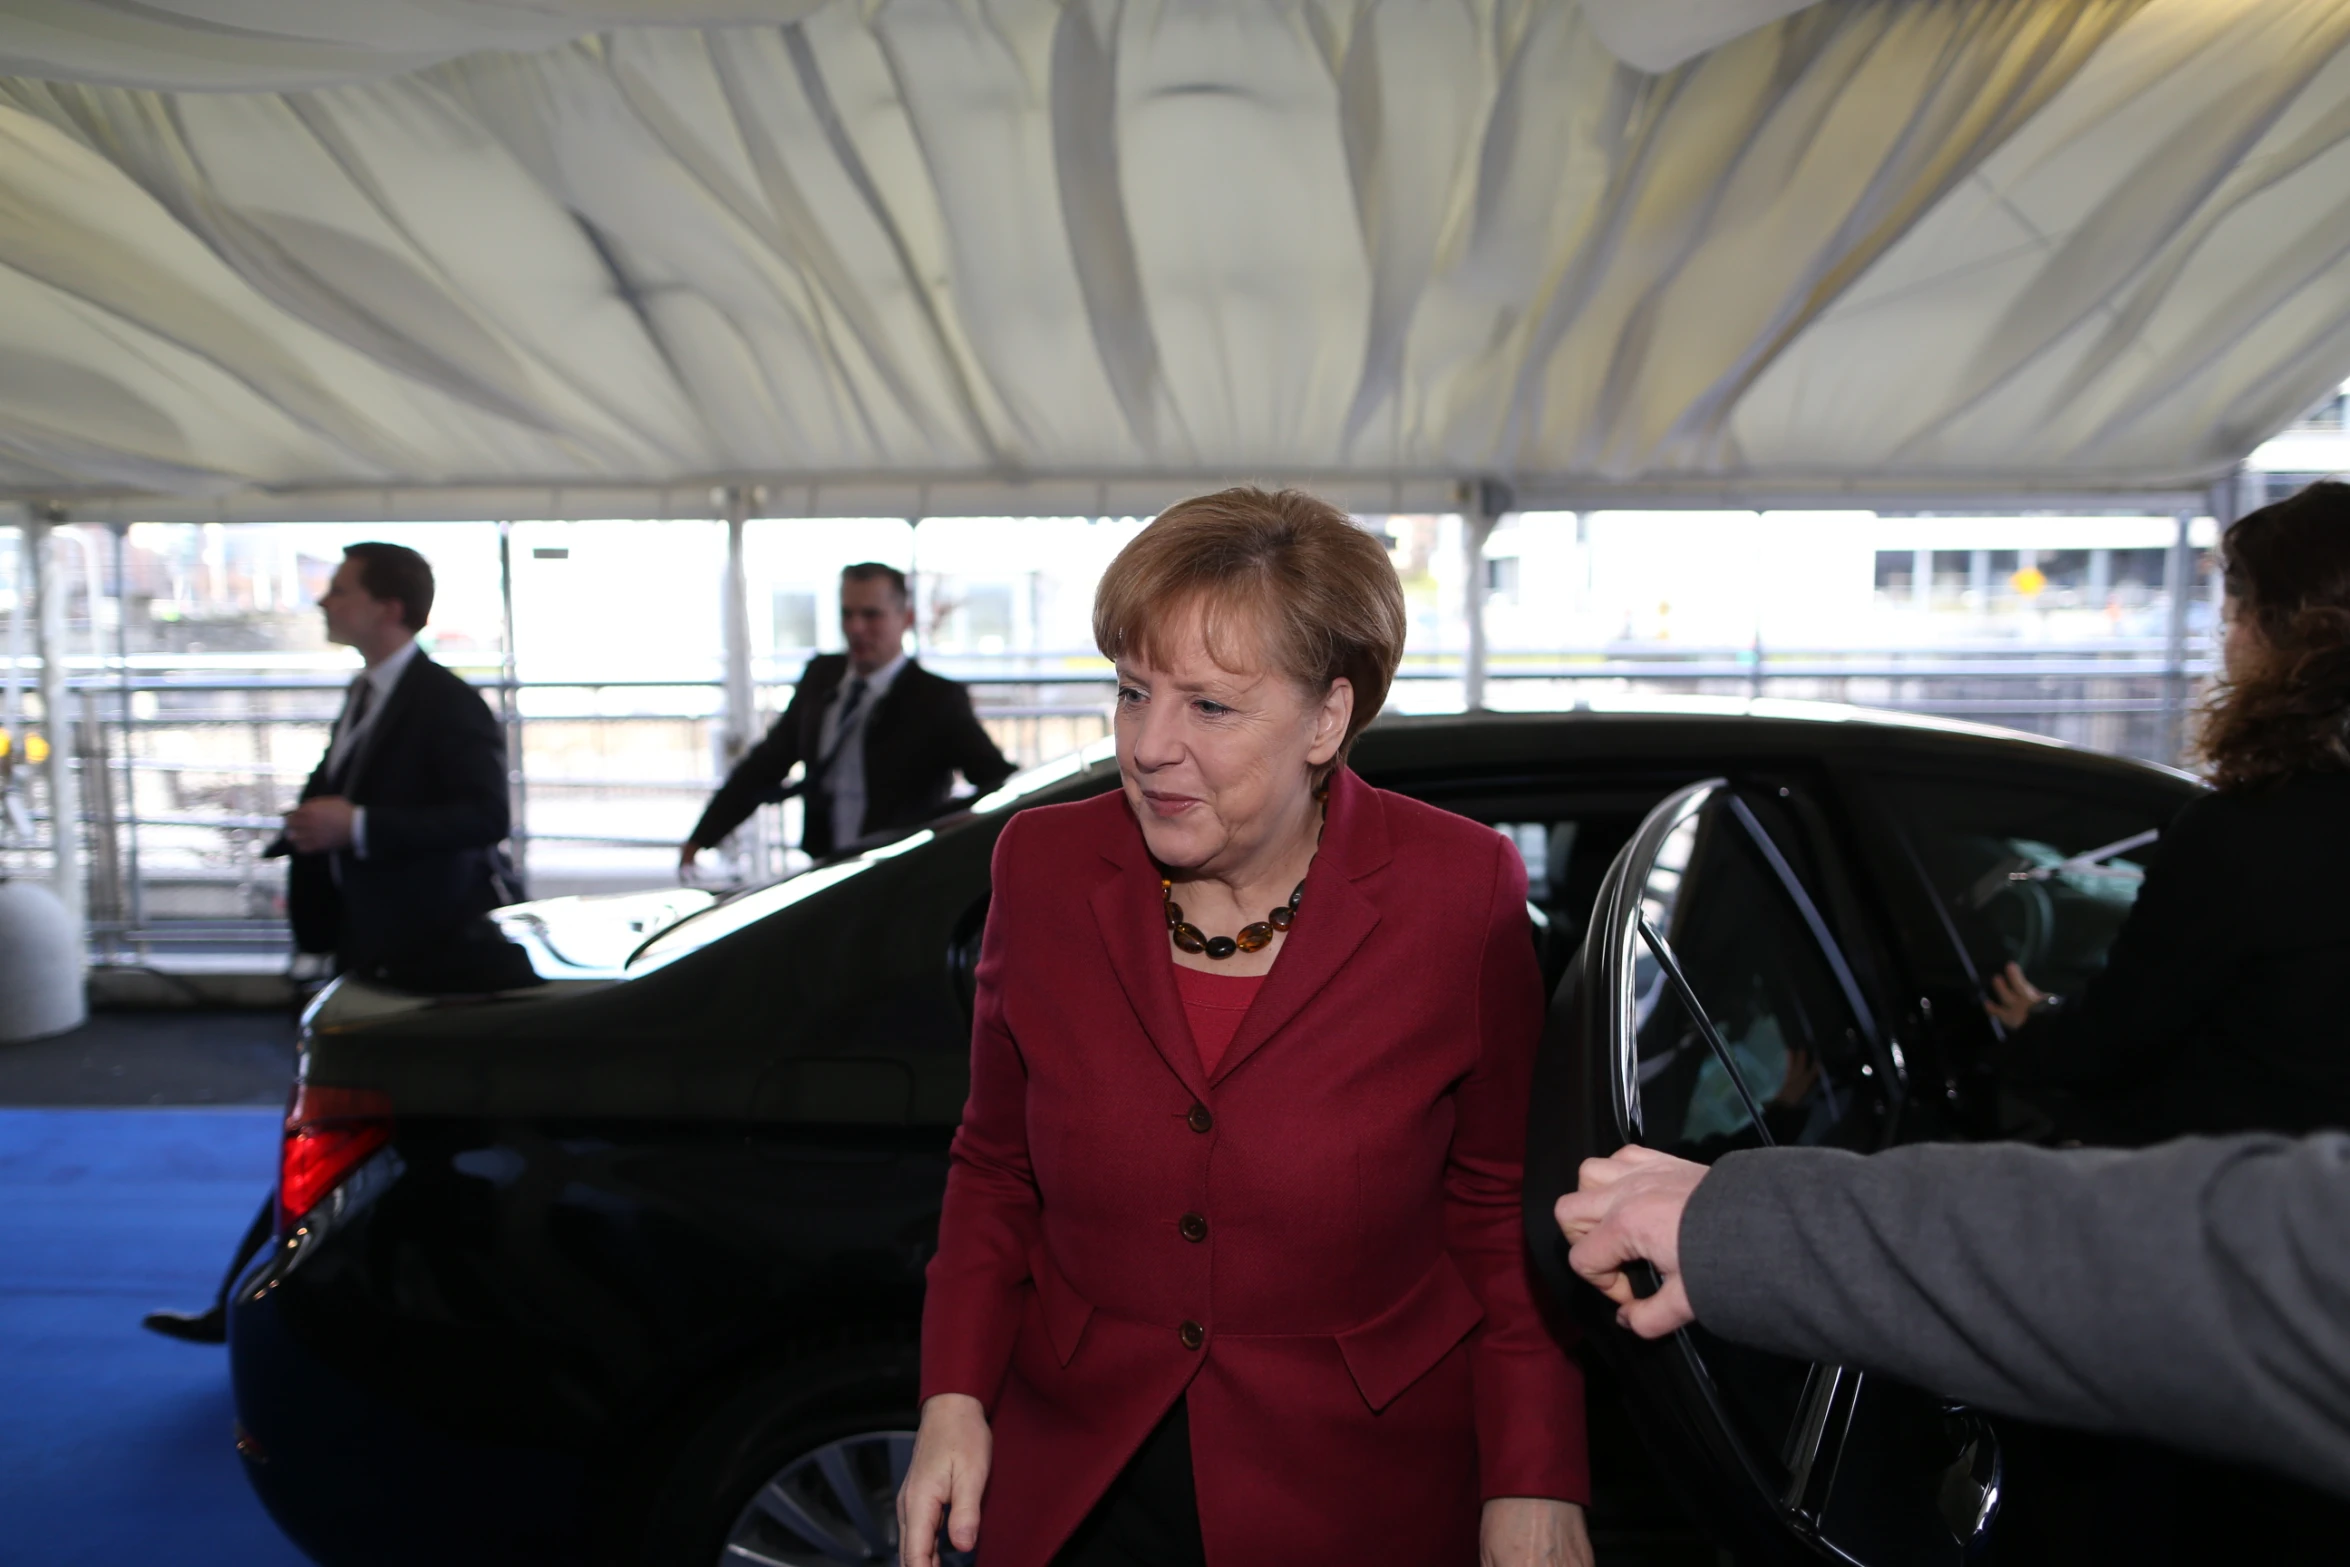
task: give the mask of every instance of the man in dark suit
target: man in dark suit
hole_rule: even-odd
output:
[[[490,909],[515,899],[501,845],[511,826],[505,753],[500,727],[477,692],[420,651],[414,638],[427,622],[435,590],[431,567],[417,551],[391,543],[350,545],[322,600],[327,639],[358,650],[366,666],[349,689],[325,754],[267,855],[290,856],[287,905],[298,949],[331,955],[337,972],[371,974],[412,985],[420,975],[455,975],[454,988],[490,988],[465,976],[486,966],[479,953],[505,944],[465,940]],[[200,1312],[156,1311],[143,1319],[149,1329],[195,1343],[225,1340],[227,1290],[276,1228],[274,1193],[248,1230],[211,1306]]]
[[[269,855],[290,855],[288,910],[299,950],[332,954],[338,971],[370,971],[385,965],[409,965],[514,895],[500,846],[511,828],[507,765],[500,725],[473,687],[423,654],[414,638],[427,623],[435,589],[430,566],[418,552],[395,544],[350,545],[321,602],[328,640],[357,649],[366,666],[350,688],[327,750]]]
[[[1014,771],[976,718],[964,687],[925,670],[902,650],[913,619],[904,573],[886,565],[867,563],[845,568],[839,593],[846,654],[823,654],[808,662],[786,710],[763,740],[737,763],[680,849],[680,869],[690,869],[698,853],[724,839],[763,802],[797,792],[806,804],[801,847],[819,860],[880,832],[916,826],[945,812],[956,771],[981,792],[992,790]],[[785,786],[786,774],[803,762],[807,772],[796,785]]]

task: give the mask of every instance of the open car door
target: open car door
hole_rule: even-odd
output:
[[[1614,1326],[1612,1305],[1571,1275],[1550,1207],[1574,1183],[1577,1164],[1634,1143],[1708,1163],[1734,1149],[1786,1143],[1871,1150],[1897,1140],[1906,1085],[1900,1056],[1884,1036],[1814,900],[1782,847],[1778,801],[1716,779],[1683,788],[1650,813],[1604,879],[1586,939],[1555,995],[1537,1069],[1526,1184],[1528,1232],[1540,1270],[1615,1375],[1642,1439],[1702,1523],[1744,1563],[1838,1561],[1870,1567],[1969,1562],[1986,1547],[2000,1504],[2001,1450],[1990,1424],[1962,1406],[1849,1367],[1805,1364],[1731,1345],[1696,1327],[1650,1343]]]

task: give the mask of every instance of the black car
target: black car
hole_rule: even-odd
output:
[[[1113,788],[1115,765],[1100,747],[1021,778],[947,822],[762,890],[523,905],[503,915],[550,983],[503,997],[429,1001],[342,983],[307,1018],[282,1167],[283,1234],[237,1285],[230,1327],[241,1453],[272,1516],[319,1562],[844,1563],[894,1561],[893,1491],[911,1450],[921,1289],[967,1074],[968,1013],[993,840],[1011,811]],[[1571,1176],[1572,1156],[1640,1139],[1705,1156],[1767,1137],[1866,1148],[1915,1139],[2033,1136],[2048,1120],[1984,1064],[1995,1036],[1980,1003],[1987,972],[2013,958],[2051,990],[2093,973],[2135,894],[2144,847],[2197,786],[2182,774],[1988,730],[1762,701],[1696,709],[1398,719],[1373,726],[1353,759],[1369,780],[1496,826],[1522,850],[1546,981],[1561,985],[1536,1093],[1529,1209]],[[1605,1561],[1719,1561],[1712,1538],[1747,1560],[1960,1561],[1996,1532],[2003,1460],[1992,1424],[1917,1394],[1684,1338],[1642,1357],[1601,1325],[1593,1359],[1594,1533]]]

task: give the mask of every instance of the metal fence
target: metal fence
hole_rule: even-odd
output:
[[[1486,679],[1504,686],[1488,699],[1494,707],[1552,708],[1588,705],[1605,693],[1627,699],[1659,694],[1830,702],[1949,718],[2024,730],[2094,749],[2175,765],[2185,745],[2195,701],[2216,670],[2215,657],[2200,640],[2179,649],[2165,639],[2149,638],[2078,644],[1966,644],[1896,648],[1671,649],[1619,647],[1567,655],[1495,655]]]
[[[115,962],[197,962],[284,951],[283,870],[262,853],[322,750],[349,677],[344,673],[193,674],[136,660],[69,664],[69,739],[84,801],[80,824],[95,958]],[[1600,707],[1673,696],[1733,704],[1764,698],[1843,702],[2006,725],[2117,753],[2174,761],[2196,688],[2211,674],[2209,650],[2156,640],[2067,645],[1982,644],[1860,649],[1675,648],[1647,643],[1492,656],[1487,675],[1490,706],[1518,710]],[[535,896],[659,886],[674,880],[676,851],[719,776],[722,690],[717,680],[477,682],[508,728],[517,828],[513,846]],[[1111,682],[1099,660],[1083,654],[938,659],[940,671],[970,683],[981,718],[1013,761],[1032,766],[1106,734]],[[1459,710],[1464,684],[1459,654],[1408,658],[1390,707],[1407,712]],[[46,875],[50,825],[38,768],[17,772],[35,822],[33,838],[0,854],[0,869]],[[742,848],[713,869],[723,878],[765,878],[793,867],[791,853],[769,848],[763,863]],[[760,687],[768,717],[789,701],[790,683],[773,679]],[[776,845],[797,836],[790,804],[761,842]]]

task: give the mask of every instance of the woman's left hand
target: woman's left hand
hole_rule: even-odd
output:
[[[1488,1500],[1483,1505],[1480,1535],[1481,1567],[1593,1567],[1594,1558],[1582,1506],[1548,1498],[1507,1497]]]

